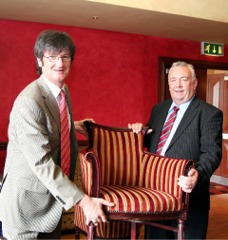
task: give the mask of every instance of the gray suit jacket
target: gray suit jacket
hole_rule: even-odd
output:
[[[190,195],[190,208],[199,209],[209,209],[209,185],[210,177],[219,165],[222,157],[222,131],[223,115],[222,111],[214,107],[195,97],[192,101],[185,113],[175,133],[165,154],[165,155],[169,157],[191,159],[195,161],[196,168],[200,174],[199,181],[196,187]],[[152,133],[147,135],[145,139],[145,144],[149,151],[156,152],[156,149],[160,134],[169,109],[173,101],[170,99],[155,106],[152,111],[148,126],[153,129]]]
[[[7,153],[7,157],[4,172],[5,181],[0,196],[0,220],[7,225],[30,231],[49,232],[55,228],[60,219],[63,208],[67,210],[77,203],[84,195],[75,185],[72,181],[74,176],[77,153],[77,146],[68,89],[65,87],[69,110],[71,118],[71,161],[70,176],[71,180],[64,174],[59,166],[60,164],[60,118],[58,105],[54,97],[41,75],[41,77],[27,86],[19,95],[15,101],[10,116],[10,120],[8,132],[9,138]]]

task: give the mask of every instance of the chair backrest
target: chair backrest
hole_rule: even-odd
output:
[[[140,164],[142,157],[143,151],[143,133],[135,134],[130,129],[126,128],[115,128],[103,126],[97,124],[87,125],[89,134],[89,146],[97,156],[101,163],[101,167],[102,185],[122,185],[135,186],[138,182],[139,177],[140,173]]]
[[[165,219],[182,219],[179,223],[178,239],[182,239],[184,222],[187,215],[188,203],[189,196],[178,185],[178,179],[180,175],[186,175],[189,169],[194,166],[192,160],[170,158],[144,151],[144,133],[141,132],[137,134],[133,133],[131,129],[111,127],[88,122],[86,124],[89,135],[89,147],[80,152],[79,156],[80,158],[82,177],[82,185],[84,192],[93,197],[102,197],[115,203],[115,207],[108,207],[104,209],[110,222],[106,230],[103,225],[98,225],[97,232],[101,236],[107,238],[112,238],[114,233],[121,237],[117,231],[122,226],[121,233],[128,228],[126,234],[131,234],[131,239],[136,239],[136,227],[135,223],[129,228],[129,221],[136,220],[141,223],[145,222],[158,227],[157,223],[150,222]],[[75,225],[82,229],[86,229],[83,212],[79,217],[78,210],[76,204],[76,210]],[[159,227],[166,229],[172,229],[160,223]],[[91,227],[91,236],[94,229]],[[116,222],[120,224],[116,228]],[[108,233],[105,236],[102,232]],[[111,231],[110,225],[113,227]],[[176,227],[173,231],[177,231]]]
[[[186,175],[189,168],[193,166],[193,161],[189,160],[164,157],[153,153],[145,152],[143,146],[144,136],[143,131],[137,134],[133,133],[131,129],[125,128],[109,127],[89,122],[86,124],[89,135],[89,149],[96,155],[99,160],[100,176],[101,180],[100,185],[107,185],[137,186],[165,192],[180,198],[184,193],[177,183],[180,175]],[[85,167],[87,174],[92,171],[91,163],[87,162]],[[83,184],[91,191],[89,186],[92,186],[92,182],[88,182]],[[85,157],[83,154],[81,158]]]
[[[150,153],[145,152],[141,163],[141,167],[140,186],[141,186],[155,190],[162,191],[168,193],[177,197],[180,197],[183,193],[181,188],[178,184],[178,178],[182,175],[186,175],[189,169],[194,163],[190,160],[178,159],[165,157]]]

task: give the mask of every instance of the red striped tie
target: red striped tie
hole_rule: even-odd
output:
[[[171,131],[173,125],[175,121],[177,115],[177,111],[180,109],[178,107],[174,106],[173,111],[170,115],[166,122],[165,123],[163,127],[162,131],[160,135],[159,141],[157,147],[156,153],[160,155],[167,139]]]
[[[60,110],[61,131],[61,166],[65,174],[69,176],[70,168],[70,134],[69,127],[68,114],[66,101],[65,94],[63,90],[61,90],[60,95],[60,102],[59,106]]]

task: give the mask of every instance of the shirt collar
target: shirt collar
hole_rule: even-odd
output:
[[[174,106],[176,106],[181,110],[183,109],[186,110],[195,96],[193,96],[190,100],[178,106],[173,102],[172,103],[169,109],[169,112],[172,111]]]
[[[52,93],[54,95],[55,99],[57,99],[60,93],[61,89],[51,82],[43,75],[41,76],[43,77],[45,82]],[[64,90],[64,85],[62,89]]]

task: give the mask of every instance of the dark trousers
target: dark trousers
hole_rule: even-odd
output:
[[[2,235],[2,224],[0,220],[0,238]]]
[[[207,229],[208,225],[208,221],[209,211],[207,210],[195,210],[195,209],[188,212],[188,218],[185,224],[185,239],[206,239]],[[166,230],[150,226],[146,226],[146,239],[177,239],[177,234],[171,231]],[[171,226],[177,226],[177,221],[172,220],[170,221],[165,221],[165,223]]]
[[[61,228],[62,224],[61,223],[61,219],[54,231],[50,233],[39,233],[37,239],[49,239],[47,240],[51,239],[55,239],[57,240],[61,238]]]

